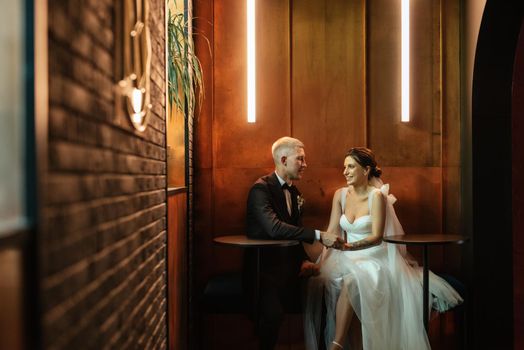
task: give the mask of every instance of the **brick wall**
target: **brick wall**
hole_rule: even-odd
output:
[[[152,112],[147,130],[143,133],[136,132],[126,118],[116,117],[113,107],[113,86],[117,78],[113,74],[114,48],[114,2],[110,0],[48,0],[49,35],[48,39],[49,79],[48,170],[46,176],[46,193],[41,210],[44,217],[41,234],[39,238],[41,326],[43,344],[45,349],[166,348],[166,191],[166,168],[164,54],[164,0],[150,0],[150,25],[153,48],[152,73]]]

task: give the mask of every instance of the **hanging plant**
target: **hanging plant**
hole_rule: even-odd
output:
[[[189,22],[185,18],[184,13],[178,13],[173,15],[169,9],[168,14],[168,35],[167,39],[168,51],[168,89],[169,103],[187,116],[194,115],[194,110],[197,102],[200,110],[204,96],[204,85],[201,62],[196,55],[194,49],[194,42],[191,34],[189,36]]]

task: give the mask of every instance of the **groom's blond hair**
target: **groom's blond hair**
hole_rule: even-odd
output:
[[[275,164],[279,164],[280,160],[282,156],[288,156],[295,152],[297,148],[304,148],[304,144],[298,139],[286,136],[279,139],[273,143],[272,148],[272,153]]]

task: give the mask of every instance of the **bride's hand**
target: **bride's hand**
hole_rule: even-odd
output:
[[[352,250],[352,246],[351,243],[346,243],[346,241],[343,245],[342,249],[341,250],[345,251]]]

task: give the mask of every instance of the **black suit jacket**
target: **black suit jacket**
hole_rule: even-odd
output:
[[[259,178],[250,189],[247,202],[246,232],[248,237],[258,239],[292,239],[312,243],[315,239],[315,230],[301,226],[301,212],[299,211],[297,197],[301,194],[296,187],[292,186],[290,190],[292,201],[292,214],[288,214],[285,196],[275,172]],[[277,288],[280,295],[289,300],[300,301],[297,297],[301,293],[299,289],[300,282],[298,276],[302,261],[308,259],[301,243],[295,246],[283,248],[262,248],[261,253],[260,269],[261,279],[261,294],[265,293],[264,288]],[[254,281],[256,262],[256,256],[254,251],[248,251],[245,257],[244,274],[245,287],[250,292],[254,286]],[[296,304],[289,307],[296,310]]]
[[[315,230],[301,227],[301,212],[299,212],[297,198],[301,194],[295,186],[290,187],[292,202],[292,215],[288,214],[285,196],[277,177],[274,172],[257,180],[250,190],[247,203],[247,236],[251,238],[264,239],[291,239],[303,241],[312,244],[315,239]]]

